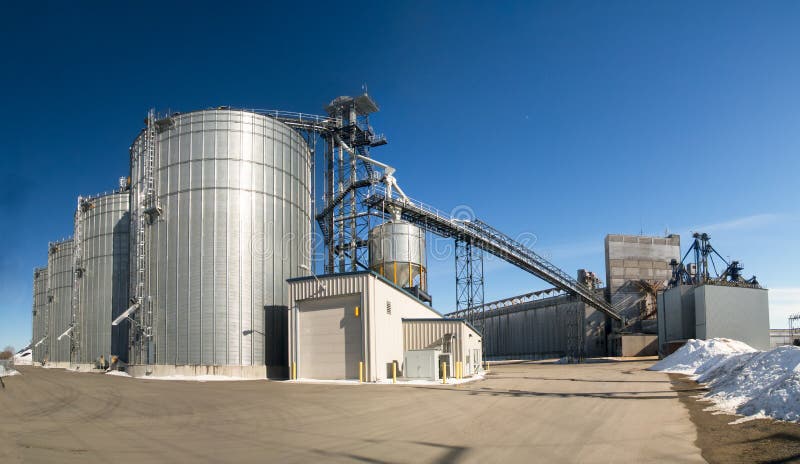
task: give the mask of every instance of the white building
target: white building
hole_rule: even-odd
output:
[[[474,362],[482,358],[480,334],[462,320],[446,320],[437,312],[404,290],[374,272],[359,272],[289,279],[289,318],[288,331],[290,369],[298,379],[360,379],[373,382],[392,378],[392,364],[396,363],[398,377],[402,377],[404,355],[407,350],[429,349],[436,347],[451,354],[451,359],[464,363],[463,372],[468,375],[481,367]],[[449,323],[425,324],[426,320]],[[448,366],[449,376],[455,371]]]

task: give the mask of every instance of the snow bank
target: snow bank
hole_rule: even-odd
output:
[[[800,422],[800,347],[784,346],[765,352],[758,351],[740,342],[724,339],[691,340],[682,348],[653,366],[651,370],[683,373],[693,376],[698,382],[708,385],[709,391],[704,398],[714,403],[709,409],[722,412],[741,415],[748,419],[768,417],[781,420]]]
[[[28,349],[14,355],[13,359],[15,365],[32,365],[32,349]]]
[[[121,371],[115,370],[117,371],[109,371],[104,374],[107,375],[124,377],[131,377],[128,373]]]
[[[790,421],[800,421],[800,348],[792,346],[784,346],[765,352],[760,352],[746,360],[737,360],[735,368],[721,375],[702,376],[697,380],[707,383],[712,389],[707,397],[715,403],[713,409],[725,412],[740,414],[749,417],[769,417]]]
[[[716,368],[718,364],[724,361],[732,355],[757,352],[757,350],[744,343],[735,340],[720,338],[707,340],[689,340],[686,344],[669,356],[660,361],[649,369],[653,370],[694,375],[698,375]]]
[[[19,375],[19,372],[14,369],[10,367],[6,367],[2,364],[0,364],[0,377],[7,377],[17,375]]]

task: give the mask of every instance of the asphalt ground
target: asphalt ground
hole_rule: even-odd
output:
[[[270,381],[206,382],[148,380],[20,366],[21,375],[5,378],[6,389],[0,390],[0,463],[91,462],[135,463],[178,462],[210,463],[227,462],[356,462],[379,463],[499,462],[705,462],[697,445],[698,431],[679,395],[688,395],[698,388],[690,383],[677,387],[667,374],[643,370],[653,361],[631,361],[570,365],[526,363],[493,366],[486,379],[462,385],[358,385],[304,384]]]

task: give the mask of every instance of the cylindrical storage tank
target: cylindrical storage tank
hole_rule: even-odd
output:
[[[68,367],[71,359],[71,349],[70,336],[64,336],[58,339],[70,326],[72,322],[73,256],[73,239],[69,239],[50,243],[48,261],[48,338],[46,342],[48,345],[47,362],[56,363],[62,367]]]
[[[32,314],[32,343],[39,346],[32,346],[32,362],[37,363],[41,363],[46,357],[48,350],[47,338],[48,332],[47,333],[48,316],[47,311],[48,307],[47,302],[48,294],[47,287],[48,277],[47,267],[34,268],[33,277]]]
[[[427,278],[425,240],[425,232],[420,228],[408,222],[400,220],[393,220],[374,227],[369,234],[369,252],[370,268],[397,285],[403,287],[413,287],[418,286],[423,291],[427,291]]]
[[[101,356],[109,363],[113,354],[127,363],[128,341],[128,322],[112,327],[111,322],[128,307],[130,270],[129,265],[129,194],[126,190],[82,199],[76,215],[76,228],[81,227],[81,249],[78,320],[80,344],[80,359],[76,362],[93,365]]]
[[[158,141],[153,179],[160,210],[145,228],[144,253],[146,257],[144,304],[136,313],[136,319],[152,317],[152,337],[135,336],[138,344],[147,344],[140,357],[131,362],[176,365],[254,366],[249,372],[264,372],[258,366],[269,365],[267,373],[287,369],[285,340],[286,327],[276,327],[266,321],[286,321],[288,294],[286,279],[306,274],[310,264],[311,205],[311,155],[304,138],[296,131],[273,118],[247,111],[220,109],[177,114],[156,124]],[[146,146],[144,132],[131,147],[132,275],[138,275],[138,208],[146,196]]]

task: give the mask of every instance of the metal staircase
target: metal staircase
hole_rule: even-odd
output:
[[[366,199],[366,204],[373,208],[384,209],[388,206],[401,208],[403,218],[438,235],[468,242],[472,245],[504,260],[538,277],[559,289],[575,295],[582,301],[594,307],[614,320],[622,322],[622,318],[615,310],[613,306],[600,297],[590,288],[582,284],[530,249],[480,220],[463,220],[455,219],[437,209],[411,199],[389,198],[382,187],[376,186]]]

